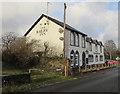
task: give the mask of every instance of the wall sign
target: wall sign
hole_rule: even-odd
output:
[[[38,30],[35,32],[41,36],[42,35],[46,35],[46,31],[47,33],[48,31],[46,27],[41,27],[40,30]]]

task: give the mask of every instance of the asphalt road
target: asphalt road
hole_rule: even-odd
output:
[[[118,74],[119,68],[112,68],[110,69],[106,69],[108,70],[98,72],[96,73],[92,73],[88,75],[89,74],[83,74],[83,76],[82,77],[78,76],[77,76],[79,79],[66,82],[57,84],[55,85],[53,85],[41,88],[32,90],[28,92],[118,92],[120,90],[118,84],[119,83],[118,78],[120,77],[118,77],[119,75]]]

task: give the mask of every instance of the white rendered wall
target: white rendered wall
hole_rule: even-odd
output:
[[[46,17],[43,17],[37,24],[28,34],[26,37],[30,39],[29,40],[33,39],[38,40],[40,40],[40,44],[42,44],[42,48],[41,46],[40,49],[37,50],[43,51],[44,49],[43,45],[44,45],[45,42],[49,42],[50,49],[51,47],[56,53],[57,51],[57,55],[59,55],[63,54],[63,41],[62,41],[58,38],[63,37],[63,33],[59,33],[59,28],[60,28],[64,29],[62,27],[49,20],[49,25],[45,25],[43,24],[48,22],[46,21],[48,21]],[[45,35],[41,35],[41,37],[39,33],[35,33],[40,30],[42,29],[40,28],[43,28],[44,26],[47,30],[48,28],[48,30]]]

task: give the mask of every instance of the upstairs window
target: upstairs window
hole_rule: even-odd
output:
[[[71,32],[70,35],[70,44],[73,46],[79,46],[79,35],[77,33],[73,32]]]
[[[83,35],[81,38],[82,48],[85,48],[85,37]]]
[[[98,47],[96,43],[95,45],[95,51],[97,52],[98,51]]]
[[[75,46],[79,46],[79,37],[77,33],[75,33]]]
[[[90,41],[89,46],[89,50],[92,51],[92,43]]]
[[[75,45],[75,37],[74,32],[71,32],[70,35],[70,43],[71,45]]]
[[[100,46],[100,53],[102,53],[102,46]]]

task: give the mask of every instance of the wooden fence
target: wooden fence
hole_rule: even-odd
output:
[[[84,67],[80,67],[78,68],[78,72],[82,73],[87,72],[93,71],[97,71],[110,68],[118,66],[118,63],[111,64],[107,64],[105,63],[103,64],[97,64],[91,65],[87,65]],[[66,62],[65,70],[64,71],[64,75],[67,76],[70,74],[68,73],[72,71],[69,71],[70,69],[69,70],[70,66],[69,65],[70,63],[68,59]],[[73,74],[73,73],[72,72],[72,74]]]

